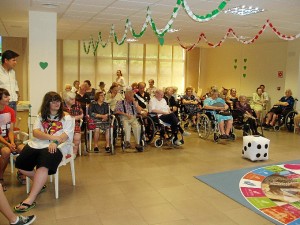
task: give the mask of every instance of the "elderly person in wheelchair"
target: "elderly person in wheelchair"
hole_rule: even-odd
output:
[[[134,138],[135,136],[136,147],[135,147],[138,152],[143,152],[144,148],[141,144],[140,142],[141,132],[141,125],[138,120],[137,118],[137,114],[141,113],[141,108],[138,104],[138,103],[134,98],[134,94],[133,90],[129,89],[126,89],[125,94],[125,99],[117,102],[115,109],[115,114],[119,115],[124,128],[125,134],[125,148],[131,148],[130,140],[131,134],[131,129],[133,130]],[[130,152],[130,149],[126,151]]]
[[[205,99],[203,105],[203,109],[209,110],[213,110],[210,112],[215,116],[217,121],[218,121],[220,133],[221,133],[220,138],[223,139],[228,139],[232,136],[230,136],[230,132],[232,131],[233,118],[228,110],[230,108],[229,107],[222,98],[219,97],[219,93],[218,90],[214,89],[211,92],[211,96]]]
[[[285,92],[285,96],[282,97],[271,109],[267,114],[265,124],[264,122],[263,127],[267,128],[271,128],[275,125],[276,121],[277,120],[279,115],[284,115],[284,116],[293,109],[295,100],[292,96],[292,91],[289,89],[288,88]]]
[[[175,114],[171,112],[169,107],[164,98],[164,94],[162,90],[159,89],[155,91],[155,97],[150,100],[149,107],[149,112],[151,113],[155,113],[159,116],[158,117],[162,122],[170,124],[171,129],[173,137],[174,137],[173,142],[174,144],[179,146],[183,144],[182,143],[178,138],[179,125],[179,121]]]
[[[255,113],[255,111],[251,109],[250,105],[247,101],[247,97],[245,95],[241,95],[239,96],[239,100],[240,101],[236,102],[236,106],[235,111],[236,111],[240,112],[243,116],[243,122],[247,123],[249,128],[248,129],[244,129],[244,133],[246,135],[245,133],[249,133],[247,131],[250,129],[253,135],[262,135],[258,132],[257,127],[257,119]]]

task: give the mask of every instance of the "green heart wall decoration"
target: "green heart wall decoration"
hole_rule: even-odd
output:
[[[234,62],[237,63],[237,59],[234,59]]]
[[[42,69],[45,70],[48,66],[48,62],[40,62],[39,64]]]
[[[245,57],[244,62],[247,62],[247,58],[246,59]]]
[[[246,74],[243,74],[243,77],[246,78]]]
[[[244,68],[245,71],[247,68],[247,66],[242,67]]]
[[[237,65],[234,65],[234,69],[237,69]]]

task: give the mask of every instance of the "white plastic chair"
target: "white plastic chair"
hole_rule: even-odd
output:
[[[57,169],[57,171],[54,175],[55,193],[55,198],[58,199],[59,195],[59,168],[62,166],[66,166],[69,162],[70,166],[72,179],[72,183],[74,187],[76,183],[75,168],[74,160],[73,147],[74,145],[71,143],[63,143],[59,145],[58,148],[62,148],[64,146],[68,145],[68,151],[65,155],[64,153],[63,156],[62,160]],[[30,189],[30,180],[27,176],[26,179],[26,190],[27,194],[29,193]],[[52,174],[50,177],[50,182],[52,182]]]
[[[21,132],[23,131],[16,130],[15,132],[14,130],[15,137],[18,139],[23,141],[23,143],[27,141],[29,138],[29,134],[25,133],[27,132]],[[15,153],[11,153],[10,155],[10,159],[11,173],[15,172],[14,171],[14,161],[15,157],[19,156],[19,154]]]

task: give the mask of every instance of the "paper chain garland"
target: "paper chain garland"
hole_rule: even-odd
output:
[[[178,36],[177,39],[179,41],[179,45],[186,50],[189,51],[193,50],[199,43],[203,37],[204,40],[208,45],[209,46],[213,48],[219,47],[223,44],[230,34],[238,41],[244,44],[251,44],[255,42],[266,29],[268,25],[273,31],[280,39],[287,40],[289,41],[294,40],[300,37],[300,33],[296,35],[291,35],[293,36],[283,34],[277,30],[274,26],[270,21],[271,20],[267,20],[266,22],[258,33],[251,39],[247,40],[243,40],[238,37],[232,28],[229,28],[227,32],[223,38],[217,43],[215,44],[211,42],[208,41],[205,34],[203,33],[200,34],[197,42],[195,43],[191,46],[190,47],[186,46],[183,45],[180,40]]]
[[[111,27],[109,36],[106,42],[102,42],[102,35],[100,31],[98,34],[98,38],[95,42],[91,36],[87,48],[85,42],[83,42],[84,52],[89,55],[90,48],[92,45],[94,55],[95,55],[99,44],[104,48],[107,44],[113,35],[115,41],[118,45],[122,45],[127,38],[128,28],[134,38],[139,38],[143,36],[149,24],[157,37],[162,39],[166,33],[172,26],[174,21],[178,14],[180,7],[181,6],[189,16],[192,20],[199,22],[205,22],[210,20],[217,16],[226,6],[230,0],[224,0],[219,4],[218,8],[213,10],[212,12],[207,14],[203,16],[197,15],[193,13],[188,5],[186,0],[177,0],[176,6],[173,8],[173,12],[169,21],[161,31],[157,28],[155,23],[151,16],[151,12],[150,7],[147,7],[146,19],[141,29],[140,33],[136,33],[132,26],[132,22],[128,19],[126,20],[125,29],[124,33],[121,39],[122,40],[118,40],[114,27],[113,23]]]

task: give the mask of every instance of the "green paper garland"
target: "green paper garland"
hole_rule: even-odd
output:
[[[96,54],[99,44],[104,48],[107,44],[113,35],[114,40],[118,45],[122,45],[125,41],[127,37],[128,28],[134,38],[139,38],[143,36],[149,24],[154,32],[158,39],[163,38],[168,31],[172,26],[174,21],[178,14],[180,7],[181,6],[190,17],[192,19],[198,22],[205,22],[210,20],[217,16],[226,6],[230,0],[224,0],[219,4],[218,8],[213,10],[212,12],[205,15],[197,15],[193,13],[188,5],[186,0],[177,0],[176,6],[174,8],[170,19],[163,29],[161,31],[157,28],[155,23],[151,16],[151,12],[148,6],[147,9],[146,19],[144,23],[140,32],[138,33],[133,29],[131,21],[127,18],[125,25],[125,30],[122,38],[118,41],[117,35],[114,28],[114,25],[112,24],[109,36],[106,42],[103,43],[102,38],[101,32],[98,33],[98,37],[95,42],[91,35],[87,48],[85,41],[83,44],[84,50],[86,54],[89,54],[92,45],[94,55]]]

